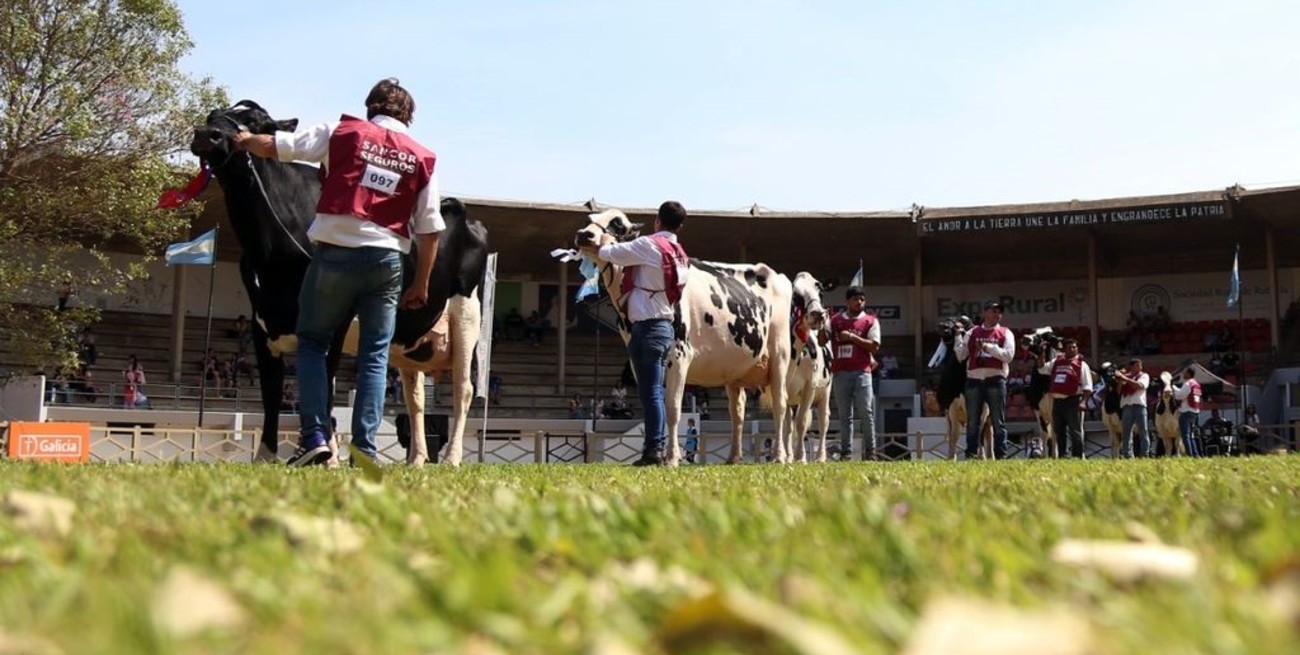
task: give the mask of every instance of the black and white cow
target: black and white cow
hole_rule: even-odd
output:
[[[1044,367],[1050,371],[1051,365],[1061,353],[1060,346],[1062,338],[1054,333],[1051,327],[1042,327],[1021,336],[1022,347],[1035,359],[1030,376],[1030,383],[1026,390],[1027,401],[1035,415],[1037,432],[1047,457],[1059,458],[1059,447],[1052,423],[1054,402],[1049,392],[1051,383],[1050,373],[1044,373]]]
[[[947,420],[947,440],[950,459],[956,460],[959,452],[959,440],[964,438],[968,421],[964,392],[967,375],[966,364],[958,360],[954,348],[955,339],[965,338],[966,333],[973,325],[967,315],[947,318],[939,324],[940,343],[929,365],[940,369],[940,379],[936,394],[937,401]],[[992,430],[987,408],[982,410],[980,448],[981,454],[987,458],[993,458]]]
[[[1167,371],[1163,371],[1156,379],[1151,382],[1151,386],[1156,393],[1158,398],[1154,417],[1155,433],[1162,441],[1165,456],[1186,455],[1186,450],[1182,441],[1178,414],[1181,404],[1174,396],[1173,376]]]
[[[297,119],[276,121],[256,102],[244,100],[227,109],[211,111],[204,126],[195,129],[190,151],[205,161],[221,184],[229,219],[241,247],[240,276],[252,304],[254,340],[265,416],[258,460],[275,460],[284,373],[283,355],[295,352],[299,290],[314,249],[307,236],[320,192],[320,170],[312,166],[259,158],[231,148],[231,138],[239,128],[262,134],[295,130]],[[453,425],[447,463],[460,464],[462,436],[469,404],[471,363],[481,317],[476,294],[487,260],[486,228],[466,216],[463,204],[453,198],[441,202],[447,229],[440,234],[438,252],[426,305],[418,310],[399,310],[391,350],[392,364],[402,370],[413,435],[423,435],[423,372],[451,370],[453,378]],[[332,343],[327,364],[328,377],[333,380],[349,325],[343,324]],[[418,466],[428,459],[424,439],[415,437],[407,461]],[[410,285],[415,249],[405,259],[403,287]]]
[[[674,467],[682,457],[677,435],[683,391],[687,383],[707,387],[726,387],[732,422],[732,443],[728,463],[742,461],[742,432],[747,388],[759,388],[770,401],[777,432],[773,447],[773,460],[787,462],[793,453],[783,418],[787,411],[786,382],[791,357],[789,333],[793,291],[790,279],[764,264],[724,264],[691,258],[684,289],[672,323],[676,339],[667,356],[665,382],[668,453],[667,463]],[[640,225],[632,223],[622,211],[612,209],[590,215],[588,223],[575,234],[575,244],[580,248],[629,241],[639,236]],[[599,261],[600,280],[619,312],[619,330],[626,344],[630,337],[629,324],[620,304],[623,268],[606,261]]]
[[[820,440],[816,462],[827,462],[827,437],[830,420],[829,407],[831,391],[830,348],[820,337],[827,325],[826,311],[821,300],[821,291],[826,290],[810,273],[799,272],[793,282],[793,301],[791,321],[791,362],[787,379],[787,402],[790,410],[786,412],[787,432],[796,449],[795,460],[801,462],[807,461],[805,437],[810,427],[813,409],[818,413]]]
[[[1098,374],[1104,386],[1101,393],[1100,412],[1101,420],[1109,436],[1111,458],[1117,458],[1121,456],[1122,430],[1122,409],[1121,405],[1122,391],[1122,382],[1116,378],[1117,367],[1110,362],[1104,362],[1098,370]]]

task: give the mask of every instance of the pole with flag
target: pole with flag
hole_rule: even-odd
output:
[[[1240,246],[1237,244],[1234,251],[1234,259],[1230,278],[1229,293],[1226,304],[1229,308],[1236,306],[1238,310],[1238,322],[1237,341],[1240,366],[1238,381],[1240,386],[1238,423],[1240,424],[1245,415],[1245,408],[1248,401],[1248,390],[1246,376],[1246,361],[1244,321],[1244,307],[1240,300],[1241,292],[1239,265]]]
[[[849,285],[850,286],[855,286],[859,287],[863,286],[864,280],[864,275],[863,260],[860,258],[858,270],[851,279]]]
[[[218,228],[214,228],[193,240],[174,244],[167,247],[165,254],[166,265],[208,265],[210,269],[207,314],[203,352],[205,359],[210,348],[213,296],[214,296],[216,263],[215,256]],[[197,427],[203,428],[206,398],[206,372],[200,376],[199,413]]]

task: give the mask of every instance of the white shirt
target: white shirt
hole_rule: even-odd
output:
[[[1010,329],[1004,328],[1004,338],[1002,344],[992,346],[987,354],[1001,361],[1001,368],[986,367],[966,370],[968,379],[982,380],[999,375],[1005,378],[1009,375],[1009,364],[1016,352],[1014,336]],[[962,362],[967,361],[970,336],[968,331],[962,338],[954,340],[954,352],[958,360]]]
[[[353,216],[318,213],[307,234],[311,242],[326,243],[347,247],[376,247],[409,252],[410,240],[371,221],[361,220]],[[336,121],[313,126],[294,132],[277,132],[274,137],[278,160],[283,161],[306,161],[327,166],[330,137],[340,123]],[[440,211],[440,191],[436,169],[426,186],[419,191],[410,222],[411,233],[424,234],[440,232],[446,227]],[[405,124],[389,116],[377,115],[370,122],[393,131],[405,134],[408,130]]]
[[[600,247],[598,254],[600,258],[625,268],[623,275],[635,274],[635,287],[630,291],[627,301],[628,320],[632,322],[655,319],[672,319],[675,312],[664,291],[665,283],[662,267],[663,255],[649,236],[642,236],[630,242],[609,244]],[[677,242],[677,234],[665,230],[656,234]],[[631,267],[638,267],[636,271],[626,270]],[[686,283],[683,278],[679,283]]]
[[[1191,385],[1186,382],[1174,389],[1174,399],[1182,403],[1179,409],[1179,413],[1195,413],[1199,416],[1199,409],[1190,408],[1190,404],[1185,402],[1191,393]]]
[[[1146,391],[1149,385],[1150,379],[1148,374],[1144,372],[1134,379],[1139,389],[1133,393],[1121,397],[1121,406],[1130,406],[1139,405],[1145,407],[1147,404],[1146,395]]]

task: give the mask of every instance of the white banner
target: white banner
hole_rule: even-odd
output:
[[[923,319],[925,330],[935,330],[939,321],[950,316],[965,315],[976,321],[980,319],[984,302],[995,300],[1004,305],[1003,324],[1013,328],[1052,326],[1056,327],[1086,325],[1091,321],[1086,280],[1061,280],[1057,281],[1037,281],[980,285],[957,285],[926,287],[923,305],[926,309]]]
[[[1129,311],[1139,315],[1154,314],[1161,305],[1168,310],[1172,320],[1176,322],[1224,319],[1237,319],[1238,308],[1226,306],[1230,288],[1231,260],[1224,259],[1218,271],[1191,274],[1142,277],[1125,279],[1116,291],[1119,296],[1113,304],[1124,312],[1115,318],[1114,327],[1123,327]],[[1268,317],[1271,312],[1271,285],[1265,270],[1247,270],[1241,272],[1240,300],[1244,317]],[[1279,306],[1284,310],[1294,299],[1293,276],[1283,269],[1279,274]]]
[[[491,351],[494,317],[497,253],[489,253],[483,281],[480,289],[482,306],[480,335],[477,347],[477,357],[478,367],[476,385],[476,399],[487,399],[489,392],[488,386],[489,380]]]

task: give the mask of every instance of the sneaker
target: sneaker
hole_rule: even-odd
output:
[[[321,432],[317,431],[301,438],[298,447],[286,463],[290,466],[309,466],[324,463],[330,459],[331,453],[327,440]]]

